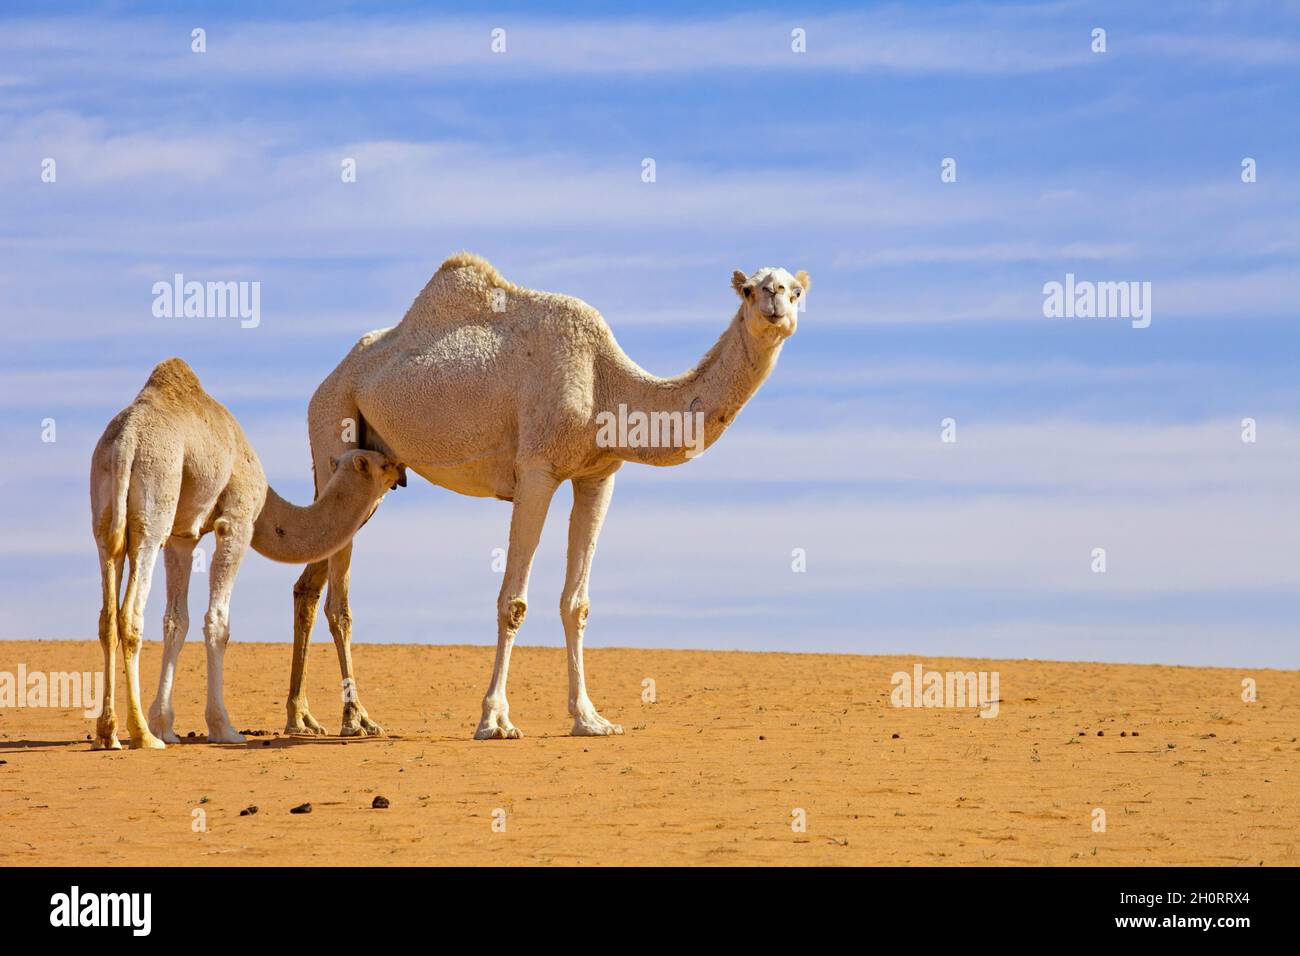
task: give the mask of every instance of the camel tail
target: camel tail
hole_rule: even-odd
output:
[[[128,495],[136,445],[129,437],[119,435],[108,450],[107,466],[109,475],[106,508],[97,518],[96,536],[99,546],[103,595],[99,627],[100,641],[106,649],[115,648],[118,641],[118,616],[120,611],[118,569],[121,565],[126,548]]]
[[[105,531],[103,538],[105,552],[112,561],[123,555],[126,546],[127,502],[135,450],[134,442],[126,442],[113,449],[109,465],[111,478],[111,489]]]

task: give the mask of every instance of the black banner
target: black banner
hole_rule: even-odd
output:
[[[849,924],[866,939],[911,937],[919,944],[936,932],[951,941],[967,927],[970,942],[1138,937],[1144,940],[1205,938],[1226,946],[1258,929],[1282,930],[1294,890],[1293,872],[1282,869],[800,869],[351,869],[34,869],[2,871],[8,938],[112,937],[131,946],[136,940],[244,940],[337,943],[352,936],[371,940],[422,932],[432,920],[458,922],[463,933],[483,930],[474,918],[483,909],[501,911],[489,921],[491,935],[511,926],[555,929],[576,922],[586,936],[608,920],[619,934],[660,934],[705,920],[739,939],[768,932],[772,920],[789,921],[792,932],[807,922]],[[518,917],[535,914],[540,922],[520,922]]]

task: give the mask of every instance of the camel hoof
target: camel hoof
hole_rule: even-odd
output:
[[[246,742],[246,737],[230,728],[214,732],[210,730],[208,736],[208,744],[234,744]]]
[[[120,741],[116,736],[111,736],[107,741],[99,739],[94,740],[92,744],[92,750],[119,750],[123,749]]]
[[[340,737],[379,737],[384,735],[383,727],[366,718],[362,718],[358,721],[353,723],[344,723],[340,730]]]
[[[132,738],[130,745],[130,749],[165,749],[165,743],[149,733],[138,738]]]
[[[624,732],[622,726],[609,721],[597,714],[587,717],[577,717],[569,735],[576,736],[603,736],[620,735]]]
[[[284,730],[285,734],[293,736],[323,736],[327,733],[323,726],[308,712],[304,710],[302,713],[292,716],[287,722]]]
[[[149,730],[153,735],[167,744],[176,744],[180,743],[180,738],[171,727],[165,725],[160,716],[151,716],[148,721],[148,726]]]
[[[295,723],[291,722],[286,724],[284,731],[285,734],[291,736],[324,736],[327,732],[318,724]]]
[[[495,723],[487,726],[480,726],[476,731],[474,737],[479,740],[496,739],[521,739],[524,733],[518,728],[509,724],[503,726]]]

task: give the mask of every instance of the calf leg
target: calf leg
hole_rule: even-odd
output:
[[[128,696],[127,722],[130,735],[130,746],[134,749],[160,749],[165,746],[148,728],[141,706],[139,675],[139,659],[142,647],[143,617],[158,553],[162,545],[162,536],[151,532],[129,535],[130,569],[118,622],[118,628],[124,656]]]
[[[239,565],[252,537],[252,522],[235,522],[224,518],[216,522],[216,544],[210,570],[210,600],[204,623],[204,630],[208,675],[205,717],[207,722],[209,743],[242,743],[246,738],[236,731],[230,721],[224,703],[223,678],[224,655],[229,638],[229,605]]]
[[[178,658],[184,644],[188,630],[188,589],[191,575],[193,555],[198,539],[173,536],[168,541],[163,552],[166,577],[167,604],[163,620],[163,658],[156,697],[149,711],[148,724],[152,733],[167,743],[179,743],[180,739],[174,730],[173,689]]]

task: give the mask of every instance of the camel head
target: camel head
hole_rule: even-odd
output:
[[[380,498],[388,490],[405,484],[405,469],[379,452],[353,449],[336,458],[330,457],[331,481],[341,478],[353,480],[364,486],[369,484],[369,491],[375,499]]]
[[[810,276],[803,270],[793,276],[783,268],[764,267],[750,276],[738,270],[733,273],[732,282],[733,287],[742,300],[741,317],[746,331],[760,341],[770,344],[778,344],[793,334],[797,326],[797,310],[800,299],[810,288]]]

